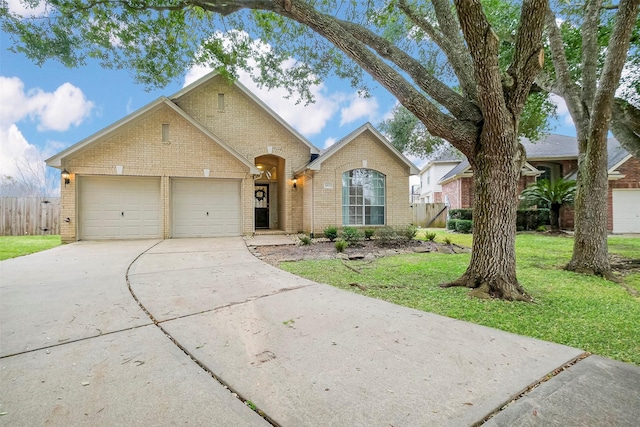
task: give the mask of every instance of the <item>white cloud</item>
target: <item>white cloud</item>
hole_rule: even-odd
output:
[[[130,97],[129,98],[126,105],[125,109],[127,114],[129,114],[133,112],[133,99],[134,98]]]
[[[46,92],[38,88],[25,92],[23,83],[20,79],[15,77],[9,78],[0,76],[0,125],[3,129],[28,117],[39,120],[38,130],[42,131],[46,130],[67,131],[71,125],[79,125],[91,112],[94,107],[94,103],[86,99],[82,91],[68,82],[61,85],[53,92]]]
[[[392,119],[394,116],[394,114],[396,107],[400,105],[398,101],[396,101],[387,111],[387,112],[382,115],[381,120],[382,121],[384,121]]]
[[[47,130],[64,131],[68,130],[72,125],[77,126],[90,114],[94,106],[93,102],[88,101],[81,90],[69,83],[64,83],[53,92],[46,92],[37,88],[25,92],[24,83],[18,78],[0,76],[0,175],[17,176],[26,170],[35,171],[45,171],[43,160],[68,145],[62,142],[48,140],[43,147],[38,147],[28,142],[19,128],[19,123],[26,119],[36,122],[39,131]]]
[[[360,119],[365,118],[370,122],[373,122],[377,119],[378,115],[379,104],[375,98],[362,98],[356,94],[352,96],[350,105],[341,109],[341,119],[340,126],[348,124]]]
[[[0,175],[15,176],[18,171],[18,166],[20,162],[25,162],[31,164],[40,161],[40,155],[37,148],[26,140],[21,132],[15,124],[12,124],[7,127],[0,128],[0,141],[3,141],[0,145]]]
[[[323,148],[325,148],[326,149],[333,145],[337,141],[336,138],[330,137],[326,139]]]
[[[31,7],[27,1],[21,0],[6,0],[9,11],[22,17],[36,16],[40,17],[46,15],[46,11],[47,3],[43,1],[39,3],[36,7]]]
[[[47,130],[66,131],[71,125],[78,126],[85,118],[89,116],[94,106],[93,102],[87,100],[81,90],[69,83],[64,83],[52,93],[37,92],[33,99],[36,110],[40,117],[42,123],[38,126],[39,130]]]
[[[552,102],[556,105],[557,109],[556,110],[559,120],[563,125],[574,125],[573,119],[569,113],[568,108],[563,98],[554,94],[551,94],[550,98]]]

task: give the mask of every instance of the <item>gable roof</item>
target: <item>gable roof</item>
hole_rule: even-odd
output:
[[[290,125],[263,101],[241,83],[236,80],[231,83],[238,88],[238,89],[280,124],[284,127],[310,149],[312,154],[317,154],[321,151],[316,147],[307,139]],[[214,71],[200,78],[169,97],[171,100],[175,100],[184,96],[190,92],[207,83],[221,74]]]
[[[570,159],[577,159],[578,155],[578,146],[576,137],[553,134],[549,134],[544,140],[533,142],[526,138],[521,138],[521,142],[525,148],[527,155],[527,161],[553,160]],[[615,176],[616,174],[615,170],[628,160],[632,156],[620,144],[615,138],[609,138],[607,142],[608,160],[608,171],[610,175]],[[440,184],[451,180],[459,175],[472,176],[469,163],[465,156],[462,161],[441,178]],[[576,171],[571,172],[565,179],[576,179]],[[536,168],[527,163],[525,165],[532,173]]]
[[[252,174],[259,174],[260,172],[255,165],[250,162],[231,147],[220,139],[196,120],[190,116],[166,97],[161,97],[130,114],[66,149],[49,158],[45,161],[48,166],[57,168],[61,168],[63,159],[79,152],[113,132],[121,127],[131,123],[163,107],[167,107],[171,109],[238,160],[243,164],[248,167]]]
[[[619,167],[625,162],[633,156],[625,149],[621,146],[618,140],[614,138],[610,138],[608,141],[608,167],[610,173]]]
[[[403,163],[408,167],[409,167],[410,175],[415,175],[419,173],[417,167],[400,152],[380,133],[369,123],[367,123],[355,130],[323,152],[320,156],[308,164],[297,172],[301,172],[303,170],[320,170],[323,162],[331,157],[349,143],[364,132],[369,131],[390,151]]]
[[[420,171],[420,174],[424,173],[427,170],[432,166],[436,164],[451,163],[458,163],[462,162],[466,158],[463,154],[453,147],[449,147],[439,152],[438,154],[430,156],[427,160],[427,162]]]
[[[520,140],[526,151],[528,160],[551,159],[557,159],[578,158],[578,146],[576,137],[553,134],[549,134],[545,139],[533,142],[527,138],[521,138]]]
[[[462,161],[442,177],[438,182],[440,184],[444,183],[460,175],[467,173],[468,176],[472,176],[472,173],[470,171],[470,165],[469,161],[465,157],[463,161]]]

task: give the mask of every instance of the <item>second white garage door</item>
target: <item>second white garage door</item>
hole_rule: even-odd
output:
[[[172,237],[210,237],[237,236],[241,234],[240,223],[240,180],[208,179],[185,179],[174,178],[171,186],[172,196]]]
[[[613,215],[613,233],[640,233],[640,189],[612,189]]]

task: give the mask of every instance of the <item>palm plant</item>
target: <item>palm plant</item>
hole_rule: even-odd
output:
[[[550,224],[553,230],[560,230],[560,225],[559,221],[560,215],[560,210],[563,205],[573,205],[576,188],[576,181],[573,180],[559,179],[552,181],[546,179],[542,179],[528,186],[521,194],[522,199],[530,205],[536,205],[543,208],[548,208],[550,213]]]

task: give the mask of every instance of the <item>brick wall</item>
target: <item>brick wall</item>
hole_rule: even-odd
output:
[[[462,204],[460,190],[461,188],[459,179],[450,181],[442,185],[442,201],[444,204],[448,200],[451,209],[460,209]]]
[[[293,173],[309,162],[312,149],[302,141],[242,91],[218,75],[207,82],[173,101],[236,151],[251,162],[257,157],[264,155],[273,155],[283,159],[282,173],[278,180],[278,207],[279,228],[290,233],[295,233],[302,229],[302,196],[300,191],[295,191],[292,185]],[[243,211],[248,213],[253,210],[253,196],[243,199]],[[245,230],[253,229],[253,215],[245,214]],[[220,111],[218,101],[219,94],[224,94],[224,109]]]
[[[313,173],[313,179],[305,182],[305,207],[309,206],[313,208],[313,218],[305,216],[304,232],[320,234],[325,227],[330,226],[342,227],[342,176],[344,172],[354,169],[363,168],[372,169],[382,173],[386,176],[386,204],[385,209],[386,225],[393,226],[407,225],[411,222],[409,178],[409,168],[390,151],[370,131],[366,130],[323,162],[321,170]],[[312,195],[308,193],[308,188],[312,186]],[[313,221],[313,230],[310,226]]]
[[[204,177],[204,169],[210,169],[210,178],[226,178],[239,179],[249,182],[243,186],[242,200],[248,200],[252,210],[253,204],[253,180],[246,165],[230,154],[169,107],[162,105],[155,111],[107,136],[64,162],[63,166],[71,172],[71,183],[65,187],[61,183],[61,218],[70,218],[70,223],[63,223],[61,230],[62,240],[66,242],[77,240],[77,176],[82,175],[116,175],[116,166],[123,166],[123,176],[161,176],[162,226],[162,238],[170,238],[170,177]],[[162,142],[162,124],[169,124],[169,142]],[[243,232],[250,232],[253,227],[253,215],[243,225]]]

